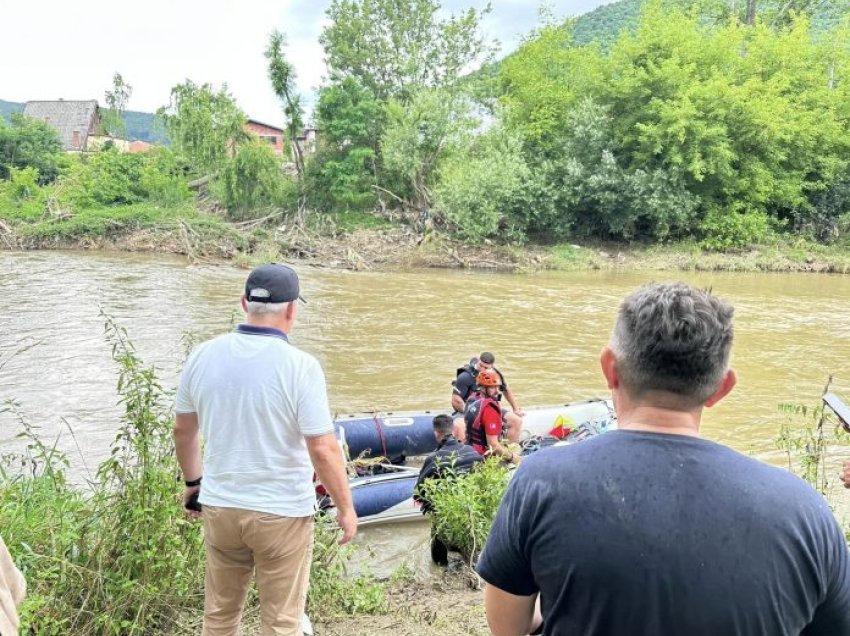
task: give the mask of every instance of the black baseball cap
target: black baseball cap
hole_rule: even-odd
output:
[[[248,302],[281,303],[290,302],[296,299],[306,302],[300,294],[300,289],[298,275],[292,268],[286,265],[275,263],[271,263],[256,267],[250,273],[245,284],[245,295]]]

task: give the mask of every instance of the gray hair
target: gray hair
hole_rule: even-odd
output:
[[[678,396],[683,406],[694,407],[703,405],[718,388],[728,367],[733,335],[732,320],[733,308],[707,290],[697,290],[683,283],[656,284],[641,287],[628,296],[621,305],[609,346],[616,357],[618,375],[625,389],[633,396],[638,398],[649,392],[660,391]]]
[[[252,301],[246,301],[246,313],[253,316],[272,314],[281,314],[291,302],[275,303]]]

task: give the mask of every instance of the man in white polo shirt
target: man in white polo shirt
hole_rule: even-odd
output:
[[[296,318],[300,294],[297,273],[286,265],[270,264],[255,268],[248,277],[241,301],[247,320],[234,331],[199,345],[189,358],[181,376],[176,401],[175,445],[177,458],[187,484],[183,496],[190,516],[203,518],[207,560],[203,635],[212,636],[237,635],[251,575],[256,571],[260,600],[263,634],[301,634],[299,625],[306,599],[312,551],[315,496],[312,479],[314,469],[335,503],[342,545],[355,536],[357,524],[340,447],[335,439],[323,371],[315,358],[288,343],[288,334]],[[203,460],[199,438],[204,437]]]

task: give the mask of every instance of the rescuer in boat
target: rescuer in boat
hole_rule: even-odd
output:
[[[438,445],[438,449],[426,459],[419,474],[413,493],[413,500],[421,504],[421,509],[423,514],[431,512],[432,508],[430,501],[422,494],[419,487],[425,481],[429,479],[442,479],[447,477],[454,478],[468,473],[478,464],[483,461],[483,457],[471,447],[458,441],[453,434],[454,423],[451,417],[445,414],[440,414],[433,418],[433,432]],[[437,565],[448,565],[448,546],[434,536],[431,537],[431,558]]]
[[[503,432],[503,417],[499,392],[502,385],[502,378],[498,371],[491,368],[478,373],[476,380],[480,393],[473,393],[466,405],[464,416],[466,427],[466,442],[481,455],[489,454],[501,457],[511,463],[519,464],[520,456],[507,448],[500,442]]]
[[[451,402],[456,423],[455,436],[459,438],[464,432],[463,418],[467,404],[472,396],[480,392],[476,380],[479,373],[492,370],[499,377],[499,389],[512,409],[501,408],[502,417],[507,427],[507,437],[512,442],[519,442],[522,426],[522,417],[524,413],[512,391],[506,382],[502,373],[494,367],[495,355],[489,352],[482,352],[478,358],[472,358],[468,364],[457,369],[456,378],[452,383],[453,387]]]
[[[483,456],[471,447],[458,441],[453,434],[453,422],[451,416],[444,414],[440,414],[433,418],[433,430],[438,446],[437,450],[427,457],[420,471],[414,491],[414,500],[421,503],[423,513],[430,511],[430,503],[418,494],[420,484],[430,478],[443,478],[447,472],[454,476],[468,473],[475,465],[483,460]]]

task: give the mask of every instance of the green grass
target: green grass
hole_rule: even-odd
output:
[[[589,269],[618,269],[660,271],[802,272],[850,273],[850,251],[845,244],[824,245],[789,235],[780,235],[774,243],[723,252],[703,249],[695,240],[683,241],[672,243],[651,245],[609,244],[590,244],[580,247],[568,244],[554,246],[548,249],[547,265],[553,269],[566,270]]]

